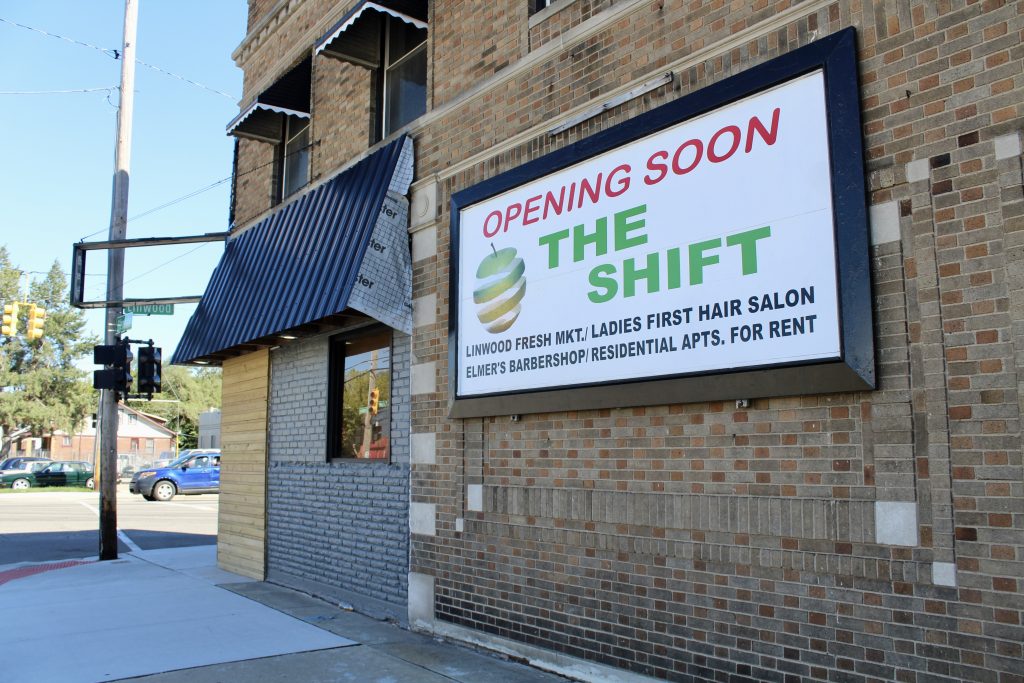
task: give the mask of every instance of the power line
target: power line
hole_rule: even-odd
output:
[[[104,87],[77,89],[51,90],[21,91],[0,91],[0,95],[39,95],[62,94],[105,92],[109,93],[117,89],[116,85],[109,87]]]
[[[135,220],[176,204],[210,190],[232,180],[243,177],[279,162],[275,159],[258,165],[245,171],[221,179],[210,184],[140,213],[129,217],[129,221]],[[290,156],[301,153],[312,148],[323,140],[322,138],[285,155]],[[107,228],[103,228],[80,238],[79,242],[104,232]]]
[[[100,47],[89,43],[22,24],[0,17],[0,22],[5,23],[73,44],[100,51],[116,60],[122,56],[118,50]],[[145,67],[184,82],[235,101],[235,97],[227,93],[215,89],[180,75],[136,58],[135,62]],[[33,93],[0,93],[1,94],[35,94]]]
[[[185,253],[170,259],[139,275],[124,282],[126,284],[136,281],[168,265],[189,255],[208,245],[210,243],[203,243]]]
[[[115,59],[119,59],[119,53],[117,50],[105,48],[64,36],[48,32],[44,30],[22,24],[0,17],[1,22],[18,27],[73,44],[90,48],[102,52]]]
[[[148,68],[172,77],[192,85],[224,97],[234,102],[237,101],[235,97],[227,93],[210,87],[189,79],[185,77],[145,62],[140,59],[136,59],[136,63]]]
[[[231,175],[208,185],[160,205],[147,210],[143,212],[130,217],[129,220],[135,220],[144,217],[153,213],[181,202],[198,195],[223,184],[231,180]]]
[[[137,281],[167,266],[176,261],[184,258],[204,247],[209,246],[209,243],[204,243],[184,253],[169,259],[145,272],[125,281],[123,284],[126,284]],[[100,291],[105,288],[105,284],[101,283],[97,283],[88,287],[90,291]],[[92,273],[87,275],[95,276],[102,275],[102,273]]]
[[[163,209],[167,208],[219,186],[231,180],[232,176],[228,176],[208,185],[178,197],[158,206],[146,210],[127,219],[131,221],[144,217]],[[83,241],[89,238],[104,232],[106,227],[93,233],[81,237],[79,241]]]

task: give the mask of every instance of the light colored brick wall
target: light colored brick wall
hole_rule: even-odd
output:
[[[1022,681],[1024,524],[1021,416],[1024,407],[1024,235],[1020,135],[1024,117],[1024,6],[1021,2],[805,0],[751,3],[632,0],[610,3],[575,1],[529,28],[524,2],[489,3],[471,10],[456,0],[432,2],[433,108],[415,128],[418,181],[437,180],[439,220],[415,238],[436,247],[414,261],[414,299],[432,301],[430,319],[416,326],[411,342],[411,430],[432,452],[417,454],[412,469],[411,504],[437,518],[418,521],[411,542],[411,572],[432,578],[437,621],[669,679]],[[724,402],[588,411],[464,420],[448,420],[448,216],[450,194],[851,25],[857,28],[869,204],[884,234],[871,251],[879,390],[872,392],[755,400],[744,410]],[[546,130],[554,123],[669,69],[676,81],[553,137]],[[901,523],[916,541],[905,547],[883,543]],[[340,148],[324,155],[319,173],[348,153]],[[336,94],[365,101],[368,92]],[[469,495],[483,492],[479,511]]]
[[[559,38],[566,32],[614,4],[614,0],[556,0],[547,8],[538,13],[529,23],[529,43],[530,49],[535,49],[551,41]]]
[[[370,69],[330,57],[320,56],[313,62],[313,94],[312,139],[316,141],[312,155],[312,178],[330,177],[335,171],[366,150],[370,143],[373,111],[370,94],[373,86],[373,75]],[[359,96],[344,96],[343,93],[359,93]]]
[[[268,576],[273,580],[351,602],[369,611],[378,611],[380,606],[359,603],[367,599],[385,604],[384,613],[401,619],[406,598],[408,561],[409,442],[409,336],[395,332],[392,351],[391,462],[328,461],[326,451],[329,336],[303,340],[275,350],[271,358],[267,547]],[[388,611],[387,604],[400,607]]]
[[[584,38],[425,127],[418,138],[419,168],[441,174],[438,255],[416,265],[415,295],[436,293],[442,313],[447,307],[448,207],[451,193],[848,25],[859,27],[870,204],[895,202],[897,238],[874,246],[872,257],[880,389],[876,392],[754,401],[745,411],[720,403],[525,416],[516,424],[503,417],[445,422],[447,362],[444,321],[413,336],[414,357],[436,366],[437,392],[415,395],[413,431],[436,433],[436,463],[414,467],[413,501],[437,504],[437,537],[413,536],[413,571],[434,576],[438,619],[664,678],[712,678],[718,671],[760,680],[848,678],[916,679],[932,668],[953,679],[1016,681],[1020,644],[1022,545],[1021,521],[1020,316],[1020,157],[996,161],[993,139],[1021,129],[1020,4],[804,3],[806,14],[769,31],[756,28],[777,20],[777,6],[653,2]],[[675,68],[679,82],[551,139],[543,124],[630,81]],[[919,544],[904,548],[877,543],[879,501],[911,502]],[[929,178],[909,184],[905,164],[924,159]],[[935,584],[934,576],[953,566],[960,589]],[[467,489],[482,485],[483,511],[469,510]]]
[[[340,3],[334,0],[291,0],[273,4],[254,28],[250,25],[250,32],[233,55],[244,72],[243,89],[243,101],[248,102],[293,66],[312,53],[313,44],[355,1]]]
[[[433,78],[428,78],[432,88],[432,104],[439,106],[465,92],[485,79],[502,70],[521,56],[523,35],[527,18],[527,3],[480,2],[472,0],[444,0],[433,3],[430,30],[432,72]]]
[[[270,12],[281,0],[250,0],[248,10],[247,30],[251,30],[263,19],[267,16]]]
[[[242,225],[271,208],[273,197],[272,178],[274,174],[274,145],[269,143],[239,138],[238,147],[237,167],[235,173],[235,212],[234,217],[235,225]]]

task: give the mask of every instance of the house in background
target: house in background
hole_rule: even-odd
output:
[[[141,465],[176,451],[176,433],[167,427],[165,419],[155,415],[147,414],[124,405],[119,405],[118,453],[127,455],[124,464]],[[55,460],[80,460],[93,462],[96,446],[96,430],[95,417],[88,417],[81,428],[72,434],[57,430],[43,437],[33,437],[27,432],[13,439],[10,455],[50,457]]]

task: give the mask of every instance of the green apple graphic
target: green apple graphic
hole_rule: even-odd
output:
[[[493,253],[486,256],[481,262],[476,272],[477,286],[473,295],[474,302],[478,305],[477,314],[478,318],[488,331],[496,334],[509,329],[516,320],[521,310],[521,301],[526,293],[525,265],[523,260],[517,256],[516,249],[511,247],[496,251],[492,245]]]

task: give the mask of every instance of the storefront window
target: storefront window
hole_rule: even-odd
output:
[[[331,359],[331,390],[329,400],[329,430],[328,457],[385,460],[390,457],[391,331],[383,327],[375,327],[371,330],[357,334],[343,335],[332,340]]]

